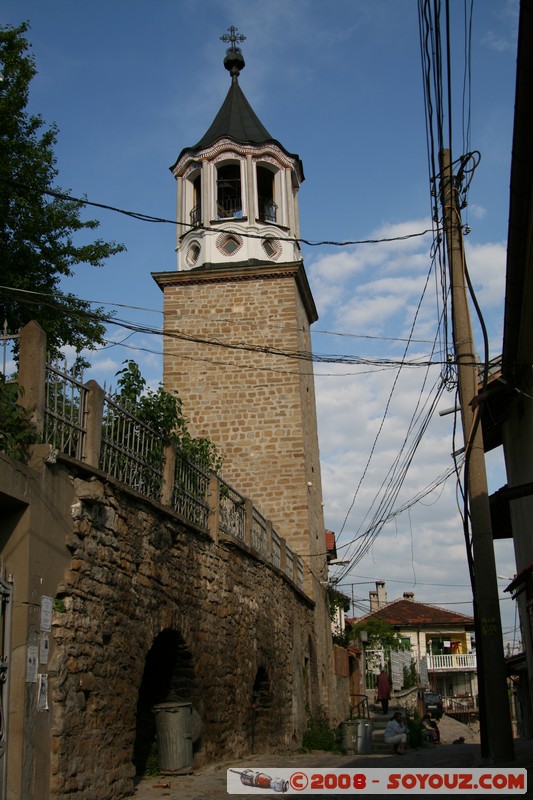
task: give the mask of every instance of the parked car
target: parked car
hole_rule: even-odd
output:
[[[421,702],[421,710],[424,714],[428,713],[437,719],[441,718],[444,712],[442,697],[437,693],[431,691],[421,690],[419,692],[419,699]]]

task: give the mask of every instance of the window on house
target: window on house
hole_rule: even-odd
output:
[[[257,178],[258,204],[258,212],[260,220],[268,222],[276,222],[277,218],[277,206],[274,201],[274,185],[275,175],[273,171],[267,167],[258,165],[256,170]]]
[[[241,183],[240,162],[222,165],[217,168],[217,218],[221,219],[235,217],[242,217],[242,202]]]

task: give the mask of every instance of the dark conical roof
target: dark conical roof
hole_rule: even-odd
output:
[[[291,153],[277,140],[272,137],[256,115],[241,89],[236,76],[233,76],[230,88],[220,109],[206,133],[194,146],[184,148],[170,169],[173,170],[182,157],[187,153],[193,154],[213,144],[221,138],[229,138],[240,144],[273,144],[280,148],[287,156],[297,162],[301,175],[301,180],[304,179],[302,163],[298,155]]]
[[[194,146],[184,148],[170,169],[173,170],[184,155],[188,153],[193,156],[197,152],[213,144],[221,138],[229,138],[240,144],[272,144],[277,146],[290,158],[296,160],[301,176],[301,180],[304,180],[303,165],[298,155],[289,152],[278,140],[274,139],[260,121],[245,96],[239,85],[237,78],[234,76],[228,93],[220,109],[208,130],[204,135]]]
[[[229,33],[220,37],[222,41],[230,42],[224,61],[224,66],[230,73],[232,77],[232,84],[220,109],[206,133],[194,146],[184,148],[170,169],[173,170],[184,155],[189,154],[193,156],[199,151],[209,147],[221,138],[228,138],[240,144],[272,144],[277,146],[290,158],[296,161],[300,175],[300,180],[304,179],[303,166],[298,156],[287,151],[278,141],[274,139],[260,121],[247,100],[238,83],[238,77],[245,64],[241,50],[235,43],[244,41],[247,37],[237,33],[238,29],[233,26],[228,28]]]
[[[196,150],[209,146],[221,137],[228,137],[240,143],[250,143],[259,144],[273,140],[270,134],[262,124],[247,100],[236,78],[234,78],[226,97],[219,111],[210,127],[201,139],[192,149]]]

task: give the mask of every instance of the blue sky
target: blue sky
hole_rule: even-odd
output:
[[[30,108],[58,126],[58,185],[75,196],[168,219],[175,218],[175,186],[169,167],[183,147],[194,144],[208,128],[228,90],[228,75],[222,65],[225,48],[218,38],[233,24],[248,38],[242,46],[246,64],[239,81],[251,105],[272,136],[302,159],[306,178],[299,195],[302,237],[311,240],[345,241],[393,237],[431,228],[431,206],[417,6],[416,0],[335,0],[327,5],[317,0],[241,0],[119,0],[82,4],[64,0],[3,0],[3,24],[28,22],[39,75],[32,82]],[[463,219],[472,229],[466,240],[468,264],[488,326],[493,356],[501,347],[518,0],[476,0],[473,13],[469,142],[465,138],[463,90],[465,40],[463,0],[452,0],[452,152],[481,151]],[[381,369],[319,363],[315,368],[326,526],[340,534],[341,556],[355,553],[350,541],[365,531],[384,500],[380,489],[401,448],[413,409],[438,377],[438,371]],[[431,236],[386,244],[336,247],[303,247],[304,260],[320,315],[313,338],[315,352],[367,358],[401,359],[430,264]],[[385,579],[390,600],[411,589],[417,598],[470,613],[468,578],[453,478],[383,526],[369,551],[343,579],[341,587],[356,598],[365,598],[374,579]],[[160,327],[162,297],[149,272],[175,269],[173,225],[138,222],[119,214],[93,209],[88,214],[101,220],[100,237],[125,243],[128,251],[113,258],[102,271],[80,266],[68,287],[83,298],[153,310],[118,309],[118,317]],[[394,507],[407,503],[451,466],[452,418],[435,415],[417,452]],[[109,348],[91,356],[96,379],[110,381],[124,359],[135,358],[154,385],[161,379],[161,340],[111,328]],[[419,312],[409,357],[427,359],[437,323],[436,289],[433,278]],[[510,544],[498,545],[498,573],[513,576],[515,569]],[[492,490],[504,483],[499,452],[488,458]],[[505,638],[513,640],[514,607],[508,598],[502,604]],[[445,392],[437,407],[441,410],[454,404],[454,392]]]

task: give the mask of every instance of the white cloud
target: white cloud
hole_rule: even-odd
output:
[[[428,371],[423,367],[383,369],[342,364],[316,366],[315,375],[326,526],[338,533],[345,527],[337,543],[342,558],[353,556],[364,538],[348,545],[353,538],[378,532],[369,550],[341,581],[349,596],[352,583],[358,584],[358,575],[381,577],[388,582],[389,600],[414,587],[417,599],[429,602],[455,597],[461,613],[471,613],[468,570],[455,475],[437,487],[437,480],[452,466],[451,451],[462,446],[461,423],[453,437],[453,415],[441,417],[435,412],[413,458],[397,498],[393,497],[401,477],[400,466],[406,464],[434,394],[440,368],[437,364]],[[361,357],[399,359],[414,317],[430,265],[428,238],[380,245],[365,245],[317,258],[310,267],[310,280],[317,299],[322,328],[352,334],[345,338],[320,337],[320,350]],[[502,243],[483,244],[467,242],[467,260],[476,292],[491,331],[500,329],[505,268],[505,247]],[[435,278],[431,279],[412,338],[433,340],[437,324]],[[411,221],[380,228],[374,238],[384,238],[419,229],[424,222]],[[407,358],[427,357],[431,346],[420,342],[409,347]],[[433,491],[402,514],[393,513],[435,483]],[[455,405],[455,393],[445,391],[437,406],[439,410]],[[504,564],[512,564],[509,545],[498,555]],[[502,462],[491,467],[494,482],[502,477]],[[365,338],[376,334],[392,340]],[[424,585],[433,583],[445,584],[439,588]]]
[[[482,44],[488,48],[499,52],[503,52],[508,50],[515,46],[515,42],[508,37],[490,30],[482,39]]]
[[[467,239],[465,246],[466,257],[470,274],[474,284],[478,301],[483,309],[497,309],[501,314],[505,289],[506,257],[506,244],[502,242],[470,245]]]
[[[483,219],[486,215],[487,211],[486,208],[475,203],[471,203],[473,204],[469,204],[468,209],[469,215],[477,219]]]

